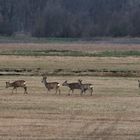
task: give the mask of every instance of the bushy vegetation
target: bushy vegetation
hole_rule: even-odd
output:
[[[40,0],[20,0],[22,1],[16,0],[0,0],[0,35],[22,35],[24,34],[39,37],[85,37],[90,38],[88,37],[103,36],[114,36],[112,37],[121,36],[140,36],[140,15],[139,17],[140,9],[140,0]]]

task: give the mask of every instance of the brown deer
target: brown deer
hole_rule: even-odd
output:
[[[93,89],[93,85],[89,83],[82,84],[84,83],[81,82],[83,81],[79,79],[78,81],[81,87],[81,95],[87,91],[87,90],[90,91],[92,97]]]
[[[81,90],[81,86],[78,82],[72,83],[68,83],[66,80],[62,85],[62,86],[66,86],[69,87],[69,91],[68,95],[70,95],[70,91],[72,91],[73,94],[74,92],[74,90],[77,89]]]
[[[57,92],[55,93],[56,95],[59,90],[59,96],[60,94],[60,84],[57,82],[47,82],[47,76],[43,76],[42,83],[44,83],[44,84],[48,91],[52,90],[53,89]]]
[[[27,89],[26,82],[23,80],[18,80],[13,82],[9,83],[11,82],[6,82],[6,88],[13,87],[12,94],[15,89],[17,94],[17,88],[20,87],[24,88],[24,94],[29,94],[27,93]]]

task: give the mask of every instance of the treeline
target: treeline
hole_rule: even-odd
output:
[[[84,37],[109,36],[113,37],[122,36],[140,36],[140,0],[0,0],[0,35],[12,35],[18,33],[30,34],[31,36],[40,37]]]

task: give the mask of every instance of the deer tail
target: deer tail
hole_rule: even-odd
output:
[[[25,87],[27,83],[26,81],[22,84],[24,84]]]
[[[94,88],[94,86],[92,85],[90,85],[90,88]]]

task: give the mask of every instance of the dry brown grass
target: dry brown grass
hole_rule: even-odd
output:
[[[75,81],[80,78],[85,82],[93,83],[95,87],[93,96],[91,97],[89,93],[86,94],[81,97],[78,90],[73,95],[67,96],[68,89],[64,87],[61,88],[61,95],[55,95],[53,91],[46,95],[46,90],[44,86],[41,82],[41,77],[27,77],[2,76],[0,82],[0,139],[5,140],[9,139],[14,140],[16,139],[27,140],[59,139],[64,140],[68,139],[71,140],[88,140],[98,139],[107,140],[117,140],[140,139],[140,98],[137,80],[136,78],[123,78],[83,77],[48,77],[48,81],[57,81],[61,83],[65,80],[71,81]],[[12,95],[10,89],[4,89],[5,81],[10,80],[12,81],[16,79],[25,79],[28,84],[28,95],[24,95],[22,89],[18,89],[18,93]]]
[[[67,97],[68,89],[65,87],[61,87],[61,95],[55,95],[53,90],[48,94],[46,93],[46,89],[41,82],[41,77],[29,76],[1,76],[0,81],[0,140],[44,140],[48,139],[65,140],[134,140],[140,140],[140,90],[137,82],[138,78],[94,77],[81,76],[77,77],[70,76],[48,77],[48,81],[57,81],[61,83],[66,80],[69,82],[77,81],[77,79],[81,79],[85,82],[94,83],[94,93],[92,97],[88,92],[81,97],[78,90],[72,95]],[[43,71],[52,72],[58,69],[70,70],[72,71],[92,69],[97,69],[101,70],[105,69],[116,70],[140,70],[140,57],[134,57],[116,58],[112,57],[108,58],[106,57],[102,58],[96,57],[92,58],[88,57],[32,57],[10,56],[0,56],[0,69],[8,68],[9,69],[13,69],[26,68],[35,70],[39,68]],[[129,50],[134,49],[138,50],[140,49],[139,45],[134,45],[130,46],[125,45],[83,44],[77,43],[79,44],[0,44],[1,49],[53,49],[57,49],[95,51],[100,51],[108,49]],[[18,93],[11,94],[11,89],[5,89],[5,81],[12,80],[23,79],[27,81],[29,95],[23,95],[23,89],[18,89]]]
[[[60,69],[62,70],[62,74],[69,73],[74,74],[75,71],[82,71],[88,74],[88,70],[94,70],[100,70],[101,71],[105,69],[108,70],[114,70],[135,71],[139,71],[140,69],[140,58],[138,57],[126,57],[122,58],[108,57],[68,57],[48,56],[44,57],[42,56],[38,57],[34,57],[16,56],[0,56],[0,68],[1,70],[6,68],[9,69],[18,69],[22,68],[26,69],[30,69],[34,71],[39,68],[41,70],[39,71],[44,71],[50,73],[56,73],[54,72]],[[90,75],[90,71],[89,72]]]
[[[26,50],[57,50],[65,50],[82,51],[105,51],[112,50],[123,51],[121,50],[128,51],[132,50],[135,51],[140,50],[140,45],[138,44],[117,44],[109,43],[101,42],[103,43],[86,42],[79,42],[75,43],[43,43],[45,44],[41,43],[37,44],[38,43],[0,43],[0,49],[3,50],[15,50],[19,49]]]

